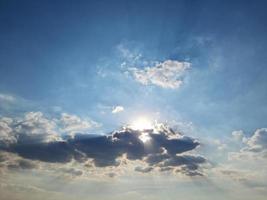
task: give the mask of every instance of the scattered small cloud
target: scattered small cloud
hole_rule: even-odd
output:
[[[124,107],[122,106],[116,106],[114,107],[113,108],[112,113],[114,114],[124,111]]]

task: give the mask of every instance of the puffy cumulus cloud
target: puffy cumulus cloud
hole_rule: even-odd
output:
[[[89,129],[94,128],[100,126],[99,124],[89,119],[82,119],[79,117],[75,115],[71,115],[66,113],[62,113],[59,121],[59,125],[61,130],[61,132],[66,133],[72,135],[76,133],[84,133],[88,131]]]
[[[25,159],[36,160],[48,163],[69,163],[75,161],[78,163],[85,163],[90,160],[95,168],[118,167],[127,164],[128,161],[133,162],[137,161],[143,163],[143,166],[137,167],[136,166],[135,171],[147,173],[154,170],[163,171],[169,168],[177,172],[181,172],[190,176],[202,174],[199,169],[202,164],[206,163],[206,159],[204,157],[196,155],[192,155],[192,150],[196,149],[199,145],[199,142],[192,138],[183,135],[170,129],[170,128],[162,124],[158,125],[151,129],[143,130],[134,130],[129,127],[123,127],[121,130],[115,131],[108,135],[76,134],[72,138],[68,138],[64,140],[56,140],[48,142],[28,143],[13,143],[6,147],[1,149],[5,151],[14,153]],[[150,140],[142,140],[144,134]]]
[[[251,136],[253,137],[248,138],[247,142],[246,142],[249,147],[248,148],[249,151],[257,152],[267,150],[267,128],[260,128],[262,129],[257,129],[253,135]]]
[[[233,131],[232,134],[233,138],[237,141],[242,141],[244,138],[244,134],[242,130],[236,130],[238,131]]]
[[[143,69],[131,68],[130,70],[132,74],[136,81],[140,82],[142,84],[147,85],[151,84],[159,86],[163,88],[169,88],[173,89],[178,88],[182,85],[183,81],[183,77],[186,70],[190,69],[190,63],[186,62],[182,62],[171,60],[166,60],[166,61],[158,63],[154,66],[150,67],[146,67]]]
[[[59,140],[60,138],[58,134],[55,130],[56,126],[55,122],[44,117],[41,112],[30,112],[25,114],[22,118],[0,118],[0,146],[6,146],[14,143],[19,144],[24,144],[28,142],[32,143],[47,142]]]
[[[71,115],[66,113],[61,114],[60,118],[47,118],[43,113],[39,112],[27,112],[23,117],[13,118],[8,118],[4,117],[0,118],[0,146],[7,146],[11,144],[19,144],[24,145],[27,143],[35,144],[44,143],[50,143],[50,142],[63,140],[62,135],[66,136],[67,135],[71,136],[76,133],[83,133],[88,132],[89,129],[98,127],[100,125],[95,122],[91,120],[87,119],[82,119],[75,115]]]
[[[16,139],[13,133],[11,132],[13,131],[11,125],[13,121],[11,118],[0,118],[0,146],[3,145],[12,143],[16,142]]]
[[[124,107],[122,106],[115,106],[114,108],[113,106],[112,113],[114,114],[124,111]]]
[[[12,126],[13,126],[13,130],[18,142],[23,144],[29,142],[31,143],[48,142],[60,140],[60,136],[58,134],[55,130],[56,126],[56,123],[52,120],[47,119],[41,112],[30,112],[25,114],[24,118],[16,120]]]
[[[238,132],[241,133],[237,135],[244,145],[239,152],[230,152],[229,154],[229,158],[232,159],[266,159],[267,157],[267,128],[260,128],[255,131],[251,137],[246,137],[242,134],[244,133]]]
[[[223,142],[218,142],[214,143],[216,148],[222,144],[226,144],[228,146],[222,152],[214,151],[215,156],[212,159],[211,154],[214,150],[214,146],[206,150],[209,154],[209,158],[217,162],[210,163],[213,165],[211,169],[204,171],[207,173],[210,180],[216,183],[226,182],[230,184],[228,185],[234,184],[243,187],[259,191],[266,193],[267,186],[266,181],[267,173],[263,166],[267,165],[267,142],[266,138],[267,134],[267,128],[258,128],[249,136],[241,130],[233,131],[230,138],[226,138]]]

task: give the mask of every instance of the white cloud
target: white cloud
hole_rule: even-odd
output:
[[[183,78],[185,71],[189,69],[191,64],[187,62],[182,62],[171,60],[166,60],[166,61],[159,63],[158,63],[154,66],[150,67],[146,67],[143,69],[132,68],[129,70],[133,73],[132,74],[136,81],[137,81],[144,85],[148,85],[150,84],[159,86],[163,88],[169,88],[174,89],[179,88],[182,84],[183,82]]]
[[[254,149],[263,150],[267,150],[267,128],[260,128],[262,129],[257,129],[253,135],[252,136],[252,137],[247,140],[247,143],[251,151],[252,150],[256,150]]]
[[[47,119],[41,112],[28,112],[23,117],[19,118],[0,118],[0,145],[4,145],[4,146],[18,142],[46,142],[55,141],[59,140],[60,136],[56,131],[56,123],[52,120]]]
[[[24,118],[17,120],[12,124],[14,132],[19,141],[39,141],[44,142],[55,141],[60,140],[60,137],[56,130],[56,126],[57,126],[54,120],[50,120],[45,117],[42,112],[29,112],[25,114]]]
[[[245,137],[240,134],[237,134],[238,138],[240,136],[245,146],[242,148],[237,152],[230,152],[229,155],[229,159],[232,160],[245,160],[250,159],[248,160],[255,159],[266,159],[267,157],[267,128],[259,128],[261,129],[257,129],[251,137]]]
[[[10,144],[16,142],[16,138],[15,137],[12,133],[12,127],[10,127],[12,122],[14,121],[10,118],[0,118],[0,146],[3,145]]]
[[[100,126],[99,125],[99,124],[89,119],[82,119],[79,117],[75,115],[71,115],[66,113],[62,113],[61,116],[60,121],[61,131],[65,133],[67,133],[71,135],[75,133],[83,133],[87,131],[92,128]]]
[[[232,133],[233,139],[237,141],[241,141],[244,140],[245,136],[244,137],[244,132],[241,130],[236,130],[238,131],[233,131]]]
[[[1,94],[0,92],[0,101],[11,102],[13,102],[15,99],[13,96],[5,94]]]
[[[113,108],[112,113],[114,114],[124,111],[124,107],[122,106],[116,106],[114,107]]]
[[[42,112],[27,112],[23,117],[15,118],[8,118],[4,117],[0,118],[0,146],[6,146],[14,143],[43,142],[59,141],[62,140],[62,134],[72,135],[76,133],[87,133],[89,129],[99,127],[99,124],[89,119],[82,119],[75,115],[71,115],[66,113],[62,113],[60,118],[46,118]]]

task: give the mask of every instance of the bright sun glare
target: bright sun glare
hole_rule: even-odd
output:
[[[152,122],[148,119],[144,117],[141,117],[131,123],[130,127],[135,130],[141,130],[152,129],[153,127],[153,126]]]

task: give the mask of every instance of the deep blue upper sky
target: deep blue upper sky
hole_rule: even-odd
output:
[[[215,134],[236,129],[244,129],[249,131],[266,126],[267,108],[266,104],[267,94],[267,63],[267,22],[266,1],[150,1],[18,1],[0,0],[0,93],[12,95],[31,102],[36,110],[48,111],[52,106],[60,106],[63,111],[91,117],[109,127],[118,125],[126,120],[128,116],[143,112],[148,113],[160,112],[163,119],[192,121],[196,126],[214,131]],[[141,69],[144,65],[134,62],[120,52],[121,47],[134,55],[142,54],[141,60],[149,62],[154,61],[162,62],[169,59],[189,62],[193,65],[181,88],[177,90],[165,89],[154,86],[146,87],[137,83],[130,77],[125,76],[120,66],[124,62],[131,67],[136,67]],[[119,116],[101,114],[101,109],[110,106],[123,105],[126,111]],[[15,110],[1,109],[2,114],[10,113],[14,114]]]

